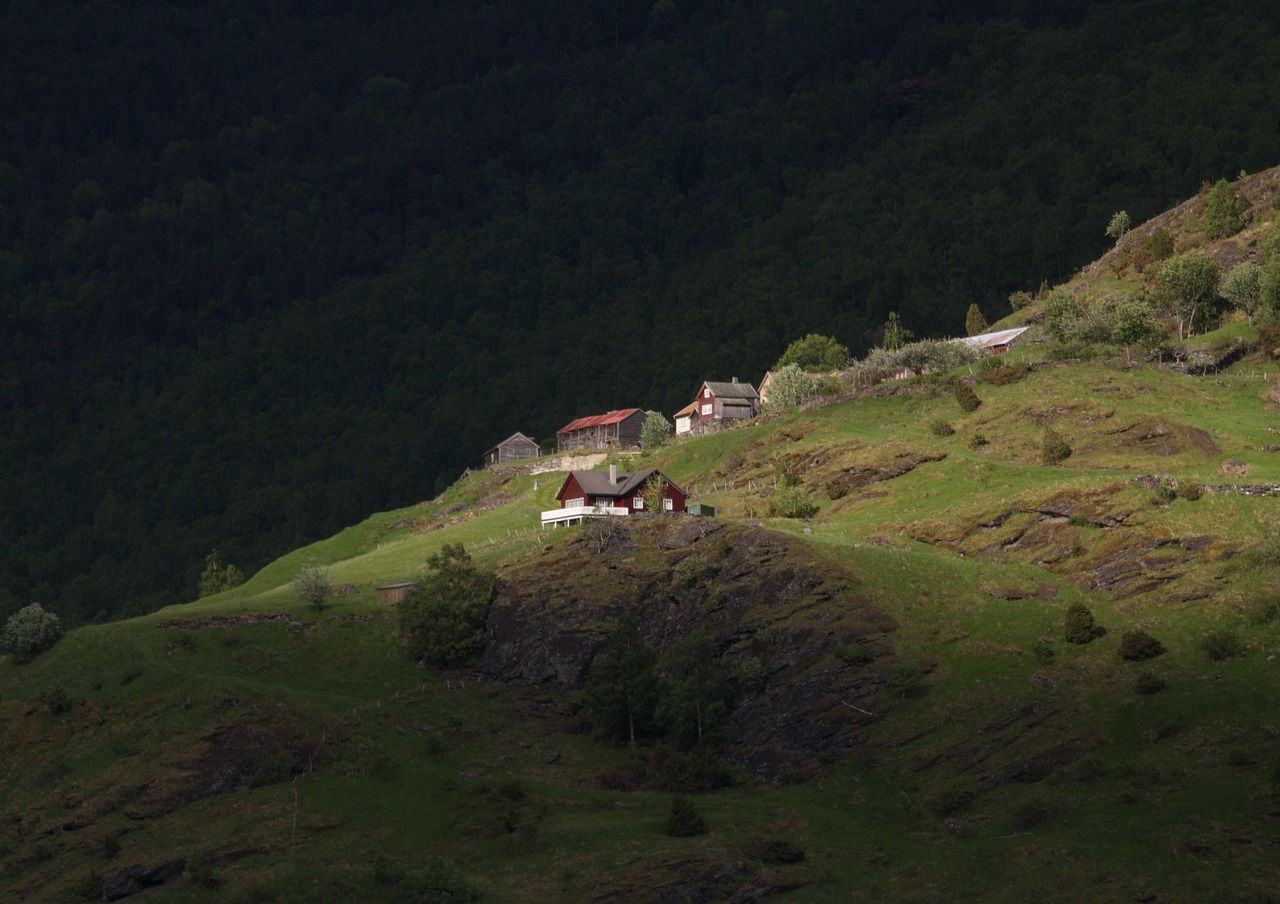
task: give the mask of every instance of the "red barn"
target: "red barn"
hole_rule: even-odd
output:
[[[646,416],[640,408],[629,408],[607,412],[607,414],[578,418],[557,431],[557,452],[580,449],[638,448],[640,444],[640,431]]]

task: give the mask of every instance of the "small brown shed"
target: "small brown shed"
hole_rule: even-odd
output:
[[[376,588],[376,604],[381,605],[394,605],[399,604],[410,590],[416,587],[416,583],[407,582],[380,586]]]
[[[535,440],[517,431],[484,454],[485,467],[490,467],[511,462],[537,457],[541,455],[541,450]]]

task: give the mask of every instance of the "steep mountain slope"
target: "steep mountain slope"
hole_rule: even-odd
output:
[[[1222,893],[1262,896],[1280,880],[1269,846],[1275,831],[1274,695],[1280,594],[1274,498],[1276,484],[1274,379],[1245,374],[1203,378],[1105,356],[1083,364],[1043,360],[1047,345],[1017,351],[1023,371],[964,369],[983,404],[964,414],[940,378],[894,383],[665,448],[644,457],[720,512],[716,520],[662,516],[539,532],[536,512],[552,505],[559,477],[516,469],[470,475],[434,501],[377,516],[275,563],[237,590],[130,622],[79,629],[30,664],[1,663],[4,764],[0,887],[15,900],[62,901],[173,874],[139,901],[466,900],[833,900],[1196,900]],[[632,750],[592,738],[580,688],[624,618],[660,654],[700,627],[730,680],[729,717],[718,766],[661,741]],[[498,582],[477,667],[444,673],[415,665],[396,642],[394,615],[372,602],[375,585],[411,578],[444,543],[462,543]],[[317,615],[293,599],[288,581],[313,554],[354,590]],[[711,833],[686,840],[663,835],[671,793],[716,777],[730,786],[692,795]],[[761,517],[788,484],[818,503],[808,521]],[[1064,640],[1069,604],[1085,603],[1100,628],[1086,645]],[[1166,652],[1142,662],[1122,658],[1136,629],[1156,637]],[[1056,466],[1039,461],[1046,425],[1066,439],[1072,455]]]

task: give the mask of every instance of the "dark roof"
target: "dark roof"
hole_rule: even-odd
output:
[[[499,443],[486,452],[486,455],[516,440],[522,440],[536,446],[537,444],[535,440],[519,432],[516,432]]]
[[[714,396],[721,399],[743,399],[754,400],[758,399],[758,394],[754,387],[750,384],[735,382],[714,382],[708,381],[703,384],[712,391]]]
[[[602,426],[621,422],[637,413],[642,413],[638,407],[607,412],[606,414],[579,418],[571,422],[556,432],[560,434],[597,426]]]
[[[617,472],[617,483],[610,483],[608,471],[571,471],[568,476],[574,478],[588,495],[621,497],[628,495],[642,486],[652,475],[657,474],[682,493],[685,492],[657,469],[651,468],[633,472]]]

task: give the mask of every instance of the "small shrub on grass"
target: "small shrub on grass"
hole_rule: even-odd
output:
[[[1025,831],[1045,825],[1052,816],[1052,811],[1048,804],[1041,800],[1035,799],[1021,804],[1014,810],[1011,820],[1011,829],[1016,832]]]
[[[779,838],[759,838],[748,841],[744,847],[744,853],[750,858],[763,864],[780,865],[799,863],[805,860],[806,855],[803,849],[790,840]]]
[[[1145,631],[1139,629],[1126,632],[1122,635],[1118,651],[1120,656],[1127,661],[1143,661],[1157,657],[1166,651],[1164,645],[1157,639]]]
[[[1051,427],[1046,427],[1044,433],[1041,448],[1041,462],[1046,465],[1056,464],[1070,457],[1072,450],[1063,438]]]
[[[1139,674],[1134,682],[1134,693],[1145,696],[1157,694],[1167,688],[1167,683],[1152,672],[1148,670]]]
[[[1153,491],[1152,498],[1153,505],[1167,505],[1173,502],[1177,495],[1176,491],[1172,484],[1167,480],[1161,480]]]
[[[406,879],[407,873],[404,867],[397,861],[393,860],[385,855],[379,854],[374,859],[372,866],[372,877],[378,885],[390,887],[398,885]]]
[[[794,486],[779,486],[769,500],[768,507],[768,513],[770,517],[781,517],[803,519],[809,518],[817,513],[818,507],[802,489]]]
[[[39,699],[49,710],[53,715],[60,715],[69,712],[73,706],[73,702],[64,687],[59,684],[53,684],[48,687],[39,695]]]
[[[1280,618],[1280,599],[1272,598],[1255,602],[1248,612],[1248,618],[1251,624],[1258,626],[1270,624]]]
[[[975,411],[982,405],[981,401],[969,384],[961,380],[956,380],[953,389],[953,395],[961,410],[967,413]]]
[[[852,667],[860,667],[869,664],[874,657],[867,644],[855,642],[839,648],[836,652],[836,657]]]
[[[851,482],[847,475],[841,474],[831,479],[825,486],[825,490],[827,495],[830,500],[834,501],[844,497],[851,489]]]
[[[1032,649],[1033,655],[1039,664],[1046,667],[1054,662],[1056,654],[1052,647],[1046,642],[1042,640],[1036,643]]]
[[[970,448],[976,450],[981,448],[989,444],[988,438],[983,434],[979,432],[974,434],[969,441]]]
[[[707,834],[709,830],[706,820],[685,796],[676,796],[672,801],[666,825],[665,833],[672,837],[692,837]]]
[[[1226,629],[1212,632],[1200,642],[1200,647],[1210,661],[1215,662],[1220,662],[1241,656],[1245,653],[1245,645],[1237,634]]]
[[[1081,603],[1072,603],[1067,609],[1064,621],[1064,637],[1068,642],[1079,645],[1087,644],[1097,636],[1094,617],[1091,611]]]
[[[997,358],[991,357],[985,361],[995,363],[996,367],[987,367],[983,375],[983,381],[992,385],[1006,385],[1018,382],[1026,377],[1030,372],[1030,368],[1025,364],[1019,363],[1000,365]]]
[[[926,799],[925,806],[933,815],[940,817],[948,817],[957,815],[969,807],[972,802],[973,796],[970,791],[961,789],[952,789]]]
[[[940,437],[952,436],[955,432],[954,427],[946,420],[941,418],[937,418],[930,421],[929,426],[930,432],[934,435]]]
[[[1202,490],[1198,484],[1188,482],[1177,487],[1176,493],[1178,498],[1181,498],[1189,502],[1194,502],[1199,501],[1202,497]]]

